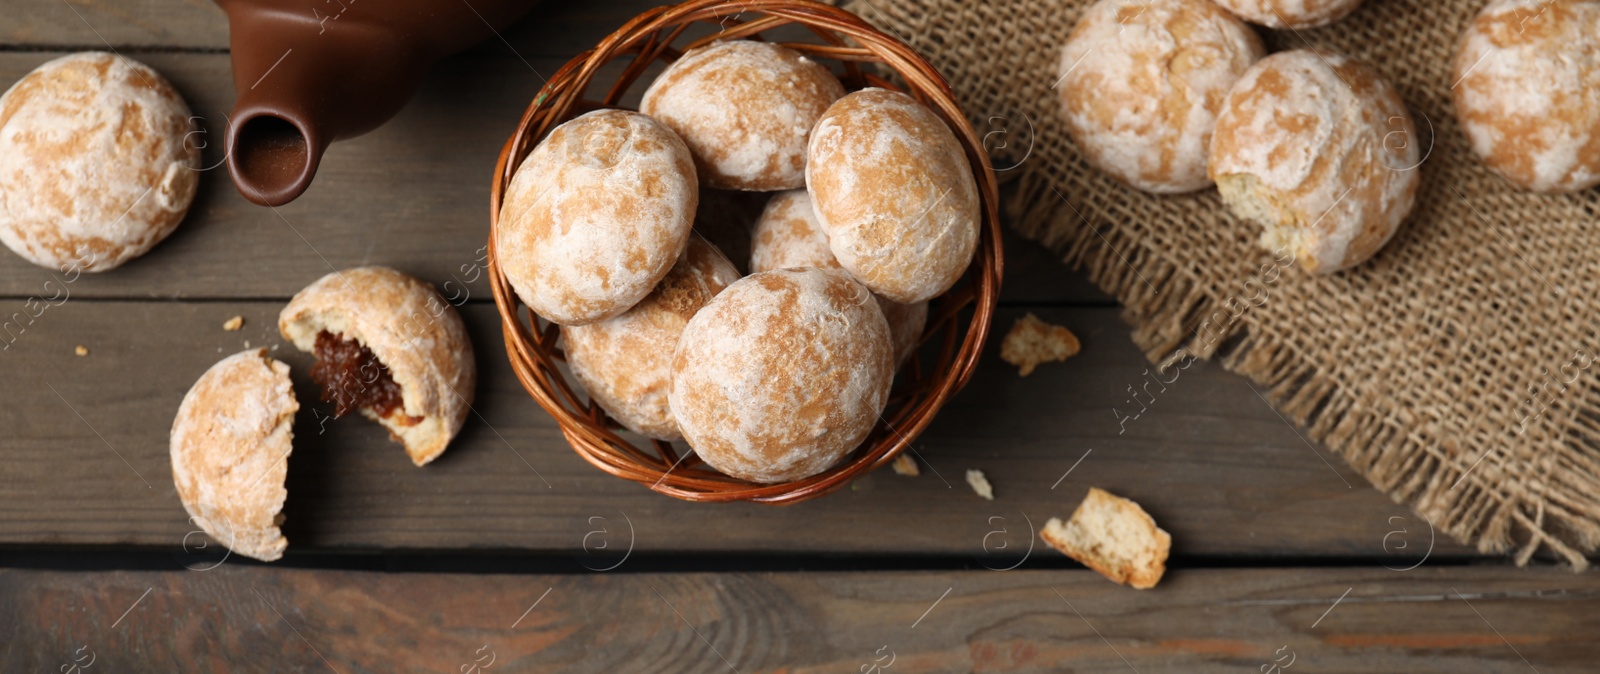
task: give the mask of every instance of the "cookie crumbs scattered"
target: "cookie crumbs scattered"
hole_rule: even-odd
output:
[[[1079,353],[1081,346],[1075,335],[1065,327],[1049,324],[1028,313],[1016,322],[1003,341],[1001,349],[1001,359],[1020,368],[1020,376],[1027,377],[1040,364],[1053,361],[1063,361]]]
[[[915,460],[908,454],[902,453],[895,458],[891,465],[895,473],[899,475],[916,477],[920,475],[920,470]]]
[[[982,498],[992,501],[994,500],[993,489],[982,471],[973,469],[968,469],[965,474],[965,478],[968,483],[976,494]]]
[[[242,328],[244,320],[241,316],[236,315],[225,322],[222,326],[225,331],[237,331]]]
[[[81,345],[75,346],[74,352],[78,357],[87,356],[89,353],[88,347]]]

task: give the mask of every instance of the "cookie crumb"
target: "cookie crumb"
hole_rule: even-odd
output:
[[[1001,349],[1001,358],[1006,362],[1018,367],[1023,378],[1030,375],[1039,364],[1054,361],[1063,361],[1079,353],[1081,346],[1075,335],[1065,327],[1049,324],[1028,313],[1017,321],[1004,339]]]
[[[242,328],[244,320],[241,316],[236,315],[225,322],[222,326],[225,331],[237,331]]]
[[[81,345],[75,346],[74,352],[78,357],[87,356],[89,353],[88,347]]]
[[[1088,495],[1066,523],[1052,516],[1039,535],[1050,546],[1117,583],[1143,590],[1154,587],[1164,574],[1171,544],[1171,535],[1158,527],[1152,517],[1136,502],[1116,496],[1097,488],[1091,488]]]
[[[969,485],[978,496],[987,500],[994,501],[993,488],[982,471],[973,469],[968,469],[965,474],[965,479]]]
[[[899,475],[916,477],[920,475],[920,470],[917,463],[909,454],[902,453],[893,460],[891,466],[895,473]]]

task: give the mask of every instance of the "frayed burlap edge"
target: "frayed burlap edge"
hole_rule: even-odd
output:
[[[1275,408],[1345,460],[1398,502],[1409,504],[1439,530],[1488,554],[1502,554],[1516,549],[1515,562],[1524,566],[1542,546],[1568,561],[1576,572],[1589,567],[1584,553],[1600,545],[1600,511],[1594,503],[1580,504],[1554,528],[1541,507],[1532,516],[1509,504],[1497,492],[1469,483],[1468,489],[1456,490],[1457,482],[1470,468],[1434,449],[1436,443],[1394,423],[1391,417],[1370,409],[1299,358],[1291,345],[1254,336],[1246,323],[1235,321],[1202,335],[1206,316],[1227,315],[1226,301],[1200,289],[1184,271],[1157,255],[1142,257],[1135,263],[1123,252],[1140,246],[1122,230],[1087,227],[1080,214],[1056,198],[1055,188],[1040,171],[1024,171],[1005,202],[1007,220],[1020,233],[1062,254],[1064,263],[1087,273],[1092,283],[1116,297],[1124,305],[1124,318],[1133,326],[1132,339],[1151,362],[1165,368],[1190,355],[1205,361],[1217,356],[1225,369],[1249,378]],[[1583,479],[1566,481],[1569,488],[1587,490],[1600,483],[1600,464],[1567,466]],[[1580,429],[1588,441],[1600,443],[1600,420],[1590,418]],[[1600,409],[1600,392],[1586,388],[1583,408]],[[1153,284],[1161,287],[1160,293],[1146,290]]]
[[[1153,363],[1164,366],[1184,357],[1213,358],[1265,389],[1264,398],[1397,501],[1409,504],[1437,529],[1486,553],[1515,552],[1515,562],[1525,564],[1543,548],[1583,570],[1600,537],[1600,394],[1588,379],[1570,395],[1565,383],[1533,422],[1537,432],[1503,450],[1481,423],[1457,430],[1464,442],[1417,420],[1418,412],[1396,404],[1387,409],[1352,392],[1302,354],[1288,335],[1273,334],[1254,317],[1208,323],[1207,316],[1225,316],[1236,298],[1220,282],[1201,283],[1201,268],[1174,263],[1172,233],[1122,225],[1150,213],[1221,207],[1219,202],[1154,208],[1133,193],[1122,203],[1101,198],[1099,210],[1071,205],[1062,192],[1083,187],[1086,168],[1070,149],[1058,149],[1004,177],[1017,184],[1006,205],[1009,224],[1025,237],[1044,243],[1122,303],[1136,343]],[[1055,50],[1088,0],[1068,0],[1059,7],[1041,7],[1017,0],[972,4],[951,0],[855,0],[844,5],[915,46],[946,73],[979,130],[994,127],[995,109],[1050,115],[1056,103],[1034,83],[1054,79]],[[1437,112],[1449,106],[1436,82],[1454,38],[1476,10],[1470,3],[1435,5],[1422,0],[1392,0],[1368,5],[1358,16],[1320,31],[1265,35],[1274,47],[1331,46],[1383,65],[1403,92]],[[1465,199],[1488,185],[1482,175],[1464,177],[1465,151],[1458,147],[1451,164],[1433,175]],[[1508,374],[1495,400],[1518,394],[1532,373]],[[1561,225],[1584,219],[1581,207],[1593,221],[1597,206],[1591,201],[1562,210]],[[1458,205],[1434,216],[1449,226],[1466,217]],[[1484,198],[1496,205],[1517,199],[1490,189]],[[1441,133],[1459,145],[1459,129],[1440,128]],[[1579,341],[1587,347],[1598,342],[1593,328]],[[1524,207],[1526,213],[1557,212],[1557,207]],[[1405,230],[1390,247],[1405,246]]]

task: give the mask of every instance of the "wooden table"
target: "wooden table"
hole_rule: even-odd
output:
[[[305,196],[275,211],[245,203],[219,168],[208,172],[187,222],[149,255],[112,273],[73,280],[69,300],[28,321],[0,355],[4,458],[0,471],[0,671],[525,672],[572,671],[1278,671],[1596,671],[1599,579],[1548,565],[1522,569],[1439,536],[1277,415],[1244,380],[1205,363],[1153,388],[1114,303],[1032,243],[1009,239],[1000,329],[1030,311],[1081,336],[1084,354],[1021,379],[988,348],[979,372],[915,446],[925,471],[914,479],[881,470],[824,499],[790,507],[686,505],[602,474],[576,457],[511,375],[480,259],[493,159],[545,74],[652,2],[647,0],[545,3],[504,37],[438,65],[408,108],[380,131],[333,147]],[[479,353],[478,413],[442,460],[418,470],[379,428],[359,419],[324,423],[304,373],[310,361],[276,334],[275,315],[295,290],[335,268],[381,263],[471,293],[461,308]],[[170,481],[166,434],[180,398],[201,372],[224,355],[262,344],[296,368],[302,411],[288,477],[287,558],[271,565],[220,556],[195,535]],[[0,85],[63,52],[111,48],[163,71],[185,95],[211,141],[205,165],[214,166],[232,96],[224,18],[207,0],[2,0]],[[1159,588],[1142,593],[1114,585],[1039,544],[1035,532],[1049,516],[1067,516],[1091,484],[1139,500],[1174,537],[1170,571]],[[28,298],[54,294],[51,273],[0,253],[0,313],[16,321]],[[971,467],[988,473],[998,499],[980,501],[962,481]],[[1111,410],[1145,409],[1124,425]],[[221,329],[233,315],[245,318],[241,332]]]

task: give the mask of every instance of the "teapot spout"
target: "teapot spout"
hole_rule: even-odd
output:
[[[331,143],[366,133],[396,114],[419,85],[429,63],[421,48],[389,29],[353,12],[337,24],[320,25],[310,13],[279,11],[265,4],[228,2],[223,7],[229,11],[235,91],[238,95],[227,134],[227,165],[241,194],[254,203],[270,206],[284,205],[302,194],[314,178],[323,155]]]
[[[417,89],[430,63],[485,39],[527,11],[536,0],[327,0],[307,6],[306,0],[214,0],[228,15],[235,91],[238,97],[227,133],[228,166],[241,195],[258,204],[278,207],[300,196],[310,184],[329,144],[369,132],[397,113]]]
[[[241,194],[253,203],[268,206],[278,206],[286,204],[300,196],[311,183],[329,140],[319,133],[316,126],[291,111],[264,105],[237,108],[229,129],[227,162],[234,181]]]

